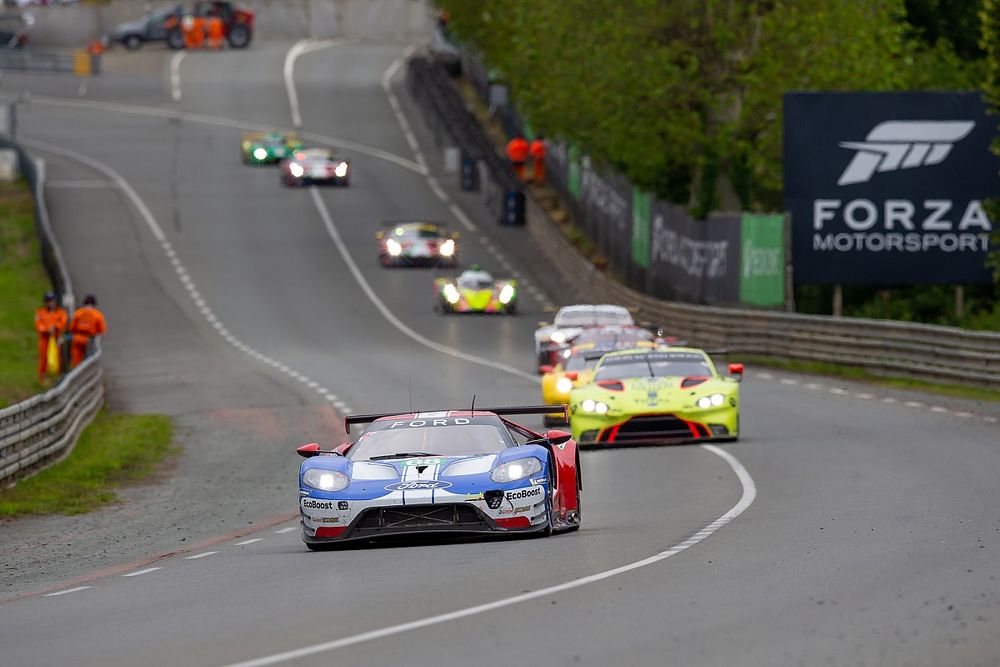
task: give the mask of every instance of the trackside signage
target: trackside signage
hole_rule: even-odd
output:
[[[1000,162],[988,149],[996,133],[997,119],[988,117],[980,95],[973,93],[787,93],[784,98],[784,203],[792,218],[792,243],[795,281],[802,283],[884,284],[991,283],[992,276],[985,263],[995,225],[984,208],[985,200],[1000,195]]]

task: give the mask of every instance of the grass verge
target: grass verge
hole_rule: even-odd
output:
[[[40,248],[35,226],[32,196],[26,182],[20,181],[16,183],[0,183],[0,303],[0,408],[30,397],[40,389],[35,375],[37,359],[37,337],[33,324],[34,310],[42,304],[42,295],[52,287],[40,262]]]
[[[35,514],[82,514],[119,500],[113,487],[134,482],[150,475],[169,456],[179,450],[172,445],[172,425],[168,417],[159,415],[132,415],[114,414],[102,411],[82,434],[76,448],[67,459],[20,482],[11,489],[0,490],[0,517],[15,517]]]
[[[969,386],[945,384],[902,378],[892,378],[877,374],[858,367],[844,366],[825,362],[788,360],[770,357],[733,355],[748,364],[811,374],[855,380],[882,387],[923,392],[957,398],[1000,402],[1000,391]]]

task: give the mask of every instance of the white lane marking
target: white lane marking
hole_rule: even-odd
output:
[[[539,381],[539,376],[527,373],[510,365],[465,353],[431,340],[418,333],[403,322],[389,309],[376,293],[360,270],[342,239],[325,204],[316,188],[310,188],[310,193],[327,230],[345,264],[366,296],[387,321],[403,334],[424,346],[447,355],[466,361],[498,370],[529,380],[536,385]]]
[[[924,403],[916,401],[908,401],[903,404],[907,407],[916,408],[921,408],[926,407]]]
[[[152,567],[122,575],[122,577],[133,577],[140,576],[154,572],[163,569],[162,567]]]
[[[849,393],[847,390],[840,388],[831,388],[829,391],[834,394],[839,395],[846,395]]]
[[[262,538],[253,538],[237,543],[236,542],[236,546],[243,546],[251,544],[262,541]]]
[[[288,527],[279,529],[274,531],[275,534],[284,534],[295,530],[298,528],[295,526],[290,526]]]
[[[305,38],[294,43],[285,56],[283,68],[283,75],[290,108],[293,126],[297,129],[302,126],[302,121],[298,97],[294,82],[294,69],[296,60],[302,55],[314,51],[357,41],[356,39],[344,39],[316,40],[312,38]]]
[[[180,72],[180,65],[188,53],[184,50],[179,50],[171,57],[170,64],[170,74],[171,96],[174,102],[179,102],[182,98],[182,94]]]
[[[51,597],[60,596],[72,593],[77,592],[91,588],[91,586],[80,586],[78,587],[72,588],[56,592],[45,594],[46,597]]]
[[[940,406],[931,406],[930,408],[931,412],[938,413],[944,413],[948,412],[948,409],[944,407]]]
[[[756,377],[761,378],[759,379],[769,380],[773,379],[773,375],[771,373],[763,372],[762,373],[758,373],[757,372]]]
[[[824,385],[823,385],[816,383],[809,383],[805,385],[804,385],[807,389],[814,390],[821,390],[825,388]]]
[[[891,404],[899,402],[895,398],[891,397],[885,397],[880,400],[884,403]]]
[[[88,86],[88,79],[84,78],[81,82],[78,89],[78,96],[83,97],[87,94]]]
[[[989,416],[985,416],[984,415],[983,420],[989,423],[996,423],[1000,422],[1000,421],[997,417]]]
[[[974,414],[968,412],[962,411],[958,411],[953,414],[957,417],[964,418],[971,418],[975,416]]]
[[[732,454],[712,445],[700,445],[701,448],[722,458],[734,472],[742,487],[742,495],[738,502],[724,514],[685,540],[658,553],[635,562],[557,585],[442,614],[358,634],[289,651],[229,665],[228,667],[263,667],[290,661],[431,626],[454,621],[585,586],[658,563],[682,552],[703,541],[744,513],[752,504],[756,496],[756,484],[746,468]]]
[[[867,400],[874,398],[874,395],[870,393],[866,393],[862,392],[860,393],[856,393],[854,397]]]
[[[186,557],[186,559],[191,560],[199,559],[220,553],[219,551],[209,551]]]
[[[180,280],[194,300],[194,295],[198,294],[195,284],[180,261],[175,250],[149,208],[130,184],[116,171],[109,166],[92,158],[72,150],[56,146],[43,142],[22,138],[19,142],[25,146],[62,156],[86,165],[103,174],[116,183],[121,190],[126,194],[165,254],[174,266]],[[301,381],[311,381],[308,377],[271,358],[251,348],[231,334],[199,296],[200,309],[207,322],[211,324],[227,343],[250,357],[273,367],[280,367],[285,375]]]
[[[798,380],[791,379],[787,378],[782,378],[780,381],[781,384],[795,386],[799,384]]]
[[[29,102],[43,105],[68,108],[78,108],[163,118],[249,131],[268,131],[276,128],[272,125],[266,125],[237,119],[186,112],[176,110],[84,100],[43,96],[32,96]],[[299,132],[300,137],[324,145],[364,154],[391,162],[416,173],[425,174],[427,167],[387,151],[349,140],[310,132]]]

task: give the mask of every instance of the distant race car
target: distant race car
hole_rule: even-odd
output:
[[[316,442],[300,447],[297,452],[308,459],[301,464],[299,476],[301,522],[304,542],[312,551],[337,542],[411,534],[438,533],[468,534],[541,533],[576,530],[580,527],[581,473],[576,445],[565,431],[550,431],[542,435],[508,420],[507,416],[549,413],[558,406],[531,406],[377,415],[351,415],[345,419],[348,432],[354,424],[369,424],[354,443],[344,443],[331,452],[324,452]]]
[[[335,157],[331,150],[319,148],[297,150],[287,159],[281,161],[280,165],[282,182],[285,186],[294,187],[312,184],[326,184],[348,187],[350,178],[350,166],[347,161]]]
[[[558,363],[558,355],[587,327],[602,325],[635,325],[631,312],[626,308],[614,305],[577,304],[559,309],[552,323],[542,322],[534,334],[536,356],[539,368],[544,365],[553,365]]]
[[[649,331],[634,326],[627,336],[606,332],[600,336],[581,335],[575,345],[567,349],[555,366],[546,365],[542,367],[541,391],[544,403],[566,405],[569,401],[570,392],[575,388],[589,384],[593,377],[593,370],[603,354],[617,350],[630,349],[655,349],[659,343]],[[546,426],[565,424],[565,414],[560,412],[547,415],[543,419]],[[585,337],[591,339],[582,343],[578,341]]]
[[[434,280],[435,308],[444,313],[470,313],[515,314],[517,305],[516,280],[498,280],[474,264],[470,269],[458,276],[437,278]]]
[[[376,233],[379,261],[384,266],[441,266],[454,268],[457,264],[459,235],[436,223],[417,221],[388,222],[386,228]]]
[[[244,132],[241,141],[241,159],[244,164],[257,165],[276,164],[289,157],[296,151],[302,149],[303,144],[296,134],[275,130],[268,132]]]
[[[655,444],[690,441],[735,440],[739,437],[739,390],[743,364],[729,364],[729,377],[720,375],[706,351],[692,348],[670,348],[666,350],[632,350],[612,352],[603,356],[595,369],[592,383],[570,391],[569,414],[571,430],[580,445],[608,445]]]

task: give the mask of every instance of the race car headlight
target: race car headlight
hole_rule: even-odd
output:
[[[596,402],[591,399],[584,399],[580,405],[581,409],[585,412],[591,413],[595,411],[596,406]]]
[[[386,242],[386,247],[388,252],[391,256],[395,257],[400,255],[402,251],[402,246],[398,242],[393,239],[388,239]]]
[[[696,404],[699,408],[706,409],[720,406],[724,403],[725,397],[719,393],[699,398]]]
[[[542,465],[541,461],[533,457],[529,457],[506,463],[495,468],[491,474],[491,479],[495,482],[499,483],[508,482],[519,480],[535,474],[542,470]]]
[[[439,251],[442,256],[446,257],[450,257],[454,255],[455,249],[455,243],[453,239],[448,239],[441,245]]]
[[[601,402],[596,402],[594,407],[594,411],[598,414],[602,415],[606,414],[609,410],[609,406],[605,403]]]
[[[267,150],[261,147],[257,147],[253,152],[253,157],[258,160],[263,160],[267,158]]]
[[[300,165],[296,163],[289,164],[289,171],[294,177],[298,178],[303,176],[304,172],[304,168]]]
[[[573,389],[573,382],[569,378],[563,377],[557,381],[556,385],[556,389],[559,393],[563,394],[567,394]]]
[[[505,305],[509,303],[514,297],[515,291],[513,286],[507,283],[501,290],[499,297],[500,302]]]
[[[306,485],[312,488],[324,491],[338,491],[344,489],[351,483],[347,476],[340,472],[313,468],[306,471],[303,475],[302,481]]]
[[[563,358],[567,358],[567,359],[571,356],[572,352],[571,350],[567,349],[568,350],[564,350],[562,354]]]
[[[445,285],[443,289],[443,294],[448,303],[453,304],[457,303],[460,299],[460,295],[456,287],[450,283]]]
[[[342,178],[347,175],[348,171],[348,163],[342,162],[337,164],[334,170],[335,176],[339,178]]]
[[[551,334],[550,339],[553,342],[560,344],[564,343],[566,339],[566,335],[561,331],[556,331]]]

